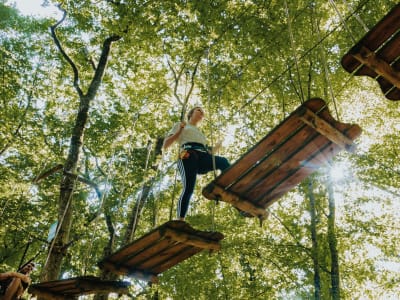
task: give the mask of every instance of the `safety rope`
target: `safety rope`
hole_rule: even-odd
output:
[[[304,94],[302,86],[298,60],[296,52],[296,45],[294,39],[291,23],[291,19],[288,5],[286,0],[285,1],[285,6],[287,19],[288,29],[290,40],[291,46],[293,53],[295,64],[296,71],[300,92],[300,100],[301,104],[304,103],[305,99],[304,98]]]

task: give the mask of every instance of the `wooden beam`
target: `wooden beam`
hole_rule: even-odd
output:
[[[383,77],[396,87],[400,89],[400,72],[393,69],[391,65],[382,59],[378,57],[374,52],[370,50],[366,47],[361,45],[351,50],[351,55],[361,63],[367,66],[378,74]]]
[[[236,207],[240,210],[250,213],[252,216],[257,217],[261,220],[267,219],[268,212],[262,207],[256,205],[246,200],[242,199],[237,195],[219,186],[214,183],[210,183],[207,187],[203,189],[203,194],[206,198],[211,199],[217,200],[220,198]]]
[[[164,237],[167,238],[171,239],[178,242],[196,247],[204,249],[216,250],[220,250],[221,247],[218,241],[214,241],[204,238],[183,232],[179,232],[171,229],[170,228],[166,228],[165,230]]]
[[[299,119],[303,121],[306,124],[311,127],[331,141],[341,147],[351,152],[355,151],[355,147],[352,140],[346,136],[326,121],[318,116],[314,112],[306,108],[300,111]]]
[[[142,271],[138,270],[132,270],[126,267],[119,266],[115,266],[115,265],[107,261],[102,261],[100,267],[101,269],[105,269],[117,275],[127,275],[138,279],[141,280],[149,282],[156,283],[158,282],[158,279],[156,275],[150,273],[146,273]]]

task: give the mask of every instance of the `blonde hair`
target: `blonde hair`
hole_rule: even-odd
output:
[[[187,114],[187,119],[190,120],[191,116],[192,116],[194,111],[196,111],[194,110],[198,108],[202,109],[202,107],[200,106],[196,106],[194,107],[190,110],[189,111]]]

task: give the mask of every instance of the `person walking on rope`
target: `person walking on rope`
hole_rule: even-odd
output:
[[[18,272],[10,272],[0,273],[0,299],[5,300],[21,299],[21,297],[31,282],[30,275],[34,268],[34,263],[28,262],[19,269]]]
[[[196,181],[197,174],[205,174],[216,169],[223,171],[231,165],[225,157],[214,155],[221,146],[222,142],[218,142],[214,147],[208,147],[206,138],[197,126],[204,119],[204,110],[200,107],[194,107],[188,112],[187,116],[188,122],[180,122],[175,124],[164,140],[163,147],[165,149],[172,145],[174,142],[178,142],[180,147],[180,156],[178,162],[178,168],[182,179],[183,189],[178,202],[177,211],[179,220],[184,220],[188,210],[190,199],[193,193]]]

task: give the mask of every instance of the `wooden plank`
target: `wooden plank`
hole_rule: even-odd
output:
[[[319,117],[309,109],[305,108],[304,110],[299,113],[299,118],[309,126],[314,129],[322,135],[328,139],[342,148],[352,152],[356,149],[353,144],[353,141],[339,131],[329,123],[323,119]]]
[[[199,248],[203,249],[216,250],[220,250],[220,245],[218,241],[215,241],[191,234],[185,232],[173,230],[168,228],[166,229],[165,230],[164,237],[181,243]]]
[[[377,50],[380,46],[392,36],[400,27],[400,4],[397,4],[361,39],[359,43],[364,45],[373,51]]]
[[[388,63],[381,59],[373,52],[365,46],[360,46],[357,52],[352,52],[353,57],[357,59],[361,63],[367,66],[371,69],[378,74],[382,76],[395,86],[400,89],[400,73],[393,69]]]
[[[243,156],[234,164],[226,171],[221,174],[217,179],[216,183],[221,186],[227,186],[233,182],[241,174],[245,174],[248,170],[249,166],[253,166],[268,153],[272,152],[278,147],[282,136],[284,136],[286,132],[293,132],[297,128],[302,125],[301,121],[292,117],[291,119],[288,119],[284,126],[279,126],[272,131],[267,140],[267,138],[262,139],[260,142],[253,147]]]
[[[273,153],[268,153],[253,170],[241,178],[239,182],[229,188],[231,192],[241,195],[246,194],[267,177],[278,169],[283,164],[289,160],[294,155],[312,141],[312,140],[317,134],[314,129],[302,123],[301,130],[299,130],[289,139],[285,139]],[[254,204],[254,197],[251,196],[247,198],[252,200]],[[270,179],[274,180],[274,176]]]
[[[375,52],[378,57],[383,60],[390,64],[396,60],[399,56],[400,48],[400,31],[399,31],[388,41],[379,49],[374,51],[370,48],[366,44],[366,48],[370,49],[373,52]],[[399,23],[399,28],[400,26],[400,21]]]
[[[120,262],[122,258],[124,260],[128,257],[135,255],[136,252],[140,251],[144,248],[158,240],[161,236],[159,231],[159,227],[141,238],[127,245],[120,249],[116,252],[108,257],[107,260],[113,262]]]
[[[272,193],[279,186],[285,183],[286,191],[287,191],[302,180],[301,178],[296,184],[288,183],[287,180],[292,174],[294,172],[303,167],[308,158],[315,153],[320,151],[321,147],[325,146],[330,142],[325,137],[314,133],[313,138],[308,144],[307,147],[305,147],[296,152],[278,168],[274,169],[273,172],[267,174],[258,181],[257,185],[252,188],[247,195],[247,197],[254,199],[254,202],[265,207],[265,202],[262,201],[266,196]],[[317,163],[313,171],[322,164],[326,161],[324,160]]]
[[[297,109],[276,127],[265,137],[261,141],[251,148],[236,162],[226,171],[222,173],[217,177],[215,182],[220,186],[227,187],[231,184],[235,184],[235,181],[249,171],[248,169],[255,165],[260,159],[273,153],[285,142],[285,139],[289,138],[304,126],[304,124],[297,116]],[[304,103],[305,106],[317,114],[326,104],[321,98],[313,98]]]
[[[201,249],[176,242],[175,244],[171,244],[170,248],[166,249],[165,250],[162,255],[156,256],[153,257],[146,261],[141,264],[141,267],[155,273],[155,270],[159,268],[160,266],[166,262],[173,260],[176,256],[180,257],[179,256],[182,251],[187,251],[185,250],[189,248],[193,248],[196,249],[195,254],[203,250]],[[181,262],[184,259],[178,259],[177,263]],[[162,270],[162,272],[164,271],[166,270]]]
[[[166,228],[171,228],[172,230],[176,230],[185,232],[209,239],[216,241],[220,241],[224,238],[223,234],[219,232],[209,231],[203,231],[195,229],[192,227],[187,223],[183,221],[174,220],[176,221],[172,221],[168,222]]]
[[[393,88],[389,90],[385,93],[385,97],[390,100],[395,101],[400,99],[400,89],[393,87]]]
[[[223,188],[216,184],[211,184],[206,187],[208,188],[203,189],[203,194],[206,198],[210,199],[212,198],[217,199],[221,198],[225,200],[224,201],[229,203],[238,208],[239,210],[244,211],[249,213],[253,216],[257,217],[261,219],[265,219],[268,215],[264,207],[258,206],[238,195],[234,193]]]
[[[170,247],[172,243],[170,240],[164,238],[151,245],[143,251],[144,252],[139,253],[130,259],[126,261],[125,261],[124,265],[134,268],[137,267],[142,268],[141,265],[144,261],[145,262],[155,256],[159,256],[163,255],[163,252]]]
[[[160,273],[165,271],[185,260],[190,258],[200,252],[199,248],[192,247],[181,244],[183,246],[182,250],[168,260],[163,261],[165,262],[160,262],[154,270],[155,272],[159,272]]]
[[[331,144],[332,145],[325,147],[327,148],[321,150],[321,153],[317,155],[307,162],[311,167],[303,167],[293,171],[286,179],[286,180],[279,185],[275,186],[273,190],[264,197],[261,201],[267,203],[270,205],[282,196],[288,191],[288,186],[295,186],[305,178],[316,171],[316,168],[313,167],[313,165],[320,165],[320,160],[326,160],[331,154],[336,155],[341,149]]]
[[[262,199],[257,199],[260,204],[264,204],[268,203],[267,207],[274,202],[273,201],[279,198],[288,191],[288,186],[294,186],[300,182],[309,175],[316,171],[318,167],[325,163],[339,153],[341,149],[334,144],[328,143],[317,151],[310,155],[309,159],[303,163],[303,166],[290,174],[286,177],[285,181],[274,187],[274,191],[270,191],[266,194],[262,195]],[[346,133],[349,136],[354,139],[361,134],[361,129],[356,125],[352,125]],[[316,147],[318,149],[318,145],[313,143]],[[312,153],[311,149],[308,150]]]
[[[47,299],[71,299],[75,296],[87,294],[97,294],[107,292],[128,293],[129,282],[125,282],[105,280],[101,280],[100,278],[92,276],[85,276],[83,277],[78,277],[70,279],[50,281],[32,285],[29,290],[32,294],[41,295]]]

